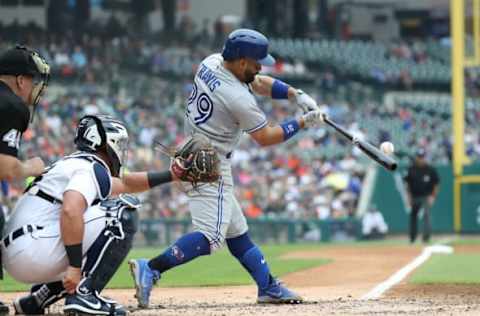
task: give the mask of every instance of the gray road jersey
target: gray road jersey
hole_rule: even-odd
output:
[[[214,53],[202,61],[195,76],[192,93],[188,99],[185,120],[185,131],[187,135],[193,132],[204,134],[210,138],[214,146],[223,157],[234,150],[243,132],[250,133],[262,128],[268,123],[265,114],[259,107],[247,84],[240,82],[231,72],[224,68],[222,55]]]

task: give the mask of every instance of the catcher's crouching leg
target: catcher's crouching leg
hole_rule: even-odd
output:
[[[110,299],[105,298],[99,295],[118,269],[132,247],[133,239],[138,227],[138,214],[136,211],[140,205],[139,201],[136,197],[130,196],[121,196],[120,198],[110,200],[103,202],[101,206],[107,213],[107,218],[111,219],[109,223],[91,247],[87,253],[87,260],[83,270],[84,278],[79,285],[75,294],[67,296],[65,304],[64,311],[67,315],[94,315],[103,314],[119,316],[126,315],[127,312],[123,306]]]
[[[134,236],[138,228],[138,212],[136,211],[140,206],[140,202],[136,197],[129,195],[122,195],[120,198],[107,201],[101,204],[112,219],[98,239],[94,243],[87,253],[87,261],[83,270],[84,275],[90,278],[92,289],[101,292],[116,272],[132,247]]]
[[[112,309],[112,315],[123,315],[122,307],[114,302],[97,295],[107,284],[131,249],[133,238],[138,226],[138,216],[136,210],[140,204],[137,198],[130,196],[122,196],[121,198],[108,200],[102,203],[101,207],[106,213],[107,225],[87,253],[87,260],[83,270],[85,277],[78,288],[83,291],[82,299],[78,305],[78,297],[74,295],[67,298],[71,308],[68,314],[98,314],[103,311]],[[29,295],[20,298],[13,302],[16,314],[35,315],[45,314],[45,309],[67,295],[62,283],[62,281],[34,285]],[[101,306],[98,310],[87,308],[82,312],[84,301],[90,301],[93,306]]]

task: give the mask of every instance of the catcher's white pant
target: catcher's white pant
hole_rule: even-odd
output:
[[[63,242],[61,238],[60,229],[60,222],[46,227],[41,230],[35,230],[15,239],[6,248],[2,242],[3,263],[4,267],[12,277],[18,281],[31,284],[61,281],[68,266],[68,261]],[[106,226],[105,211],[101,210],[98,204],[87,209],[84,214],[84,220],[85,226],[83,242],[83,254],[87,251]],[[26,199],[22,199],[19,203],[25,203],[24,207],[39,207],[41,203],[50,203],[35,196],[31,196]]]
[[[195,230],[204,234],[210,242],[210,246],[212,251],[216,250],[222,247],[225,239],[237,237],[247,232],[248,228],[246,220],[238,201],[234,195],[234,188],[231,179],[222,177],[218,182],[200,185],[196,190],[192,190],[188,192],[189,198],[188,205],[191,213],[193,226]]]

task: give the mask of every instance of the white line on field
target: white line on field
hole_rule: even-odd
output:
[[[415,258],[415,259],[399,270],[385,281],[379,284],[366,294],[360,298],[363,300],[376,299],[381,297],[386,291],[400,282],[410,273],[417,268],[422,264],[429,259],[432,253],[440,253],[449,254],[453,252],[453,248],[442,244],[451,243],[451,239],[446,239],[439,242],[432,246],[425,247],[420,255]]]

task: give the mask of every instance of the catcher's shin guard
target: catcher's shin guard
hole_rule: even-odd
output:
[[[101,207],[104,209],[108,216],[109,222],[104,230],[87,252],[87,259],[83,271],[84,275],[91,279],[91,290],[101,292],[106,285],[113,276],[129,252],[132,246],[134,235],[136,233],[138,225],[138,214],[136,211],[140,206],[140,202],[136,197],[129,195],[123,195],[116,199],[110,199],[101,203]]]

